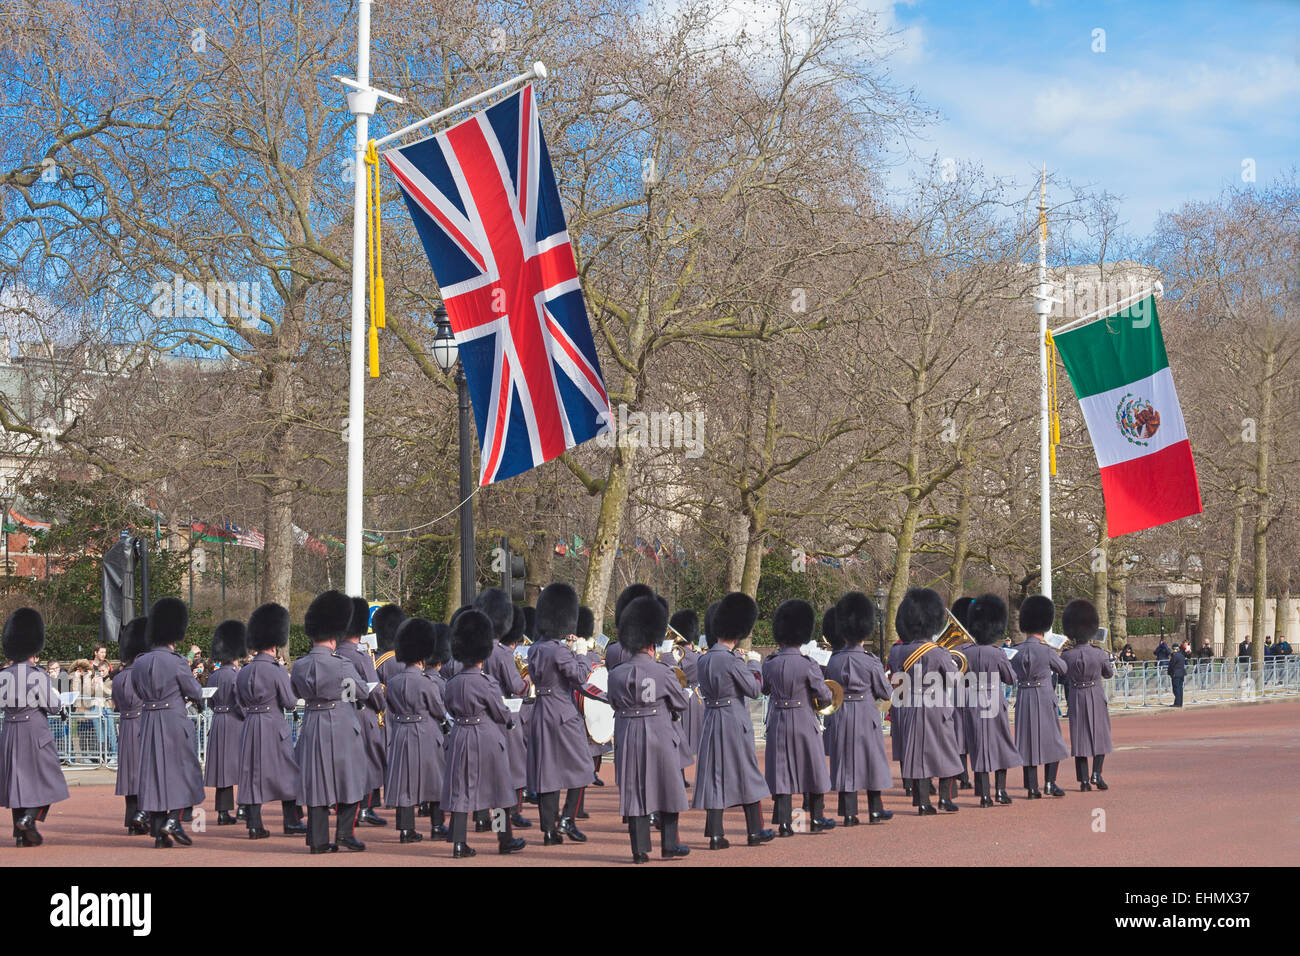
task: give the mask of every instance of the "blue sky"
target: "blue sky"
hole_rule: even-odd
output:
[[[890,66],[896,82],[914,88],[924,104],[942,115],[912,146],[923,160],[935,156],[979,163],[989,175],[1010,176],[1028,186],[1040,164],[1077,184],[1089,184],[1121,196],[1121,217],[1131,235],[1146,235],[1160,212],[1174,210],[1186,200],[1214,198],[1225,186],[1242,183],[1242,161],[1254,159],[1257,185],[1263,185],[1300,160],[1300,1],[1228,0],[1221,2],[1068,2],[1061,0],[917,0],[895,3],[868,0],[901,35]],[[901,185],[925,164],[908,160],[890,172],[890,183]],[[1104,30],[1105,52],[1093,52],[1095,28]]]

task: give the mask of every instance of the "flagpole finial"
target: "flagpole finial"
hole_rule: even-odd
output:
[[[535,61],[532,67],[533,75],[538,79],[545,79],[548,75],[548,71],[545,65],[542,61]]]

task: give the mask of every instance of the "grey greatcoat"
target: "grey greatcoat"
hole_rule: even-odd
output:
[[[446,711],[439,682],[426,679],[424,671],[414,664],[409,664],[387,681],[387,709],[385,721],[389,739],[384,797],[386,807],[404,807],[441,800],[445,760],[443,733],[440,726]]]
[[[891,759],[901,763],[903,754],[905,733],[904,720],[899,707],[891,707],[890,716]],[[891,648],[887,656],[887,669],[890,676],[899,674],[906,656],[901,649],[905,646],[900,642],[896,642]]]
[[[686,650],[680,665],[687,677],[686,693],[688,705],[687,711],[682,715],[682,724],[685,737],[692,754],[698,754],[705,709],[699,693],[698,663],[702,655],[696,648],[692,647]]]
[[[236,695],[237,668],[232,665],[222,665],[208,678],[207,685],[217,689],[207,702],[213,714],[209,728],[204,775],[206,787],[235,787],[239,781],[240,743],[244,714],[238,703]]]
[[[479,810],[514,807],[517,799],[516,789],[512,784],[505,727],[512,718],[504,703],[500,684],[476,666],[459,672],[446,685],[445,703],[455,722],[449,738],[441,803],[443,811],[470,813]]]
[[[573,694],[585,685],[590,669],[563,643],[552,639],[533,643],[529,656],[530,677],[536,687],[534,711],[525,730],[526,749],[527,787],[535,794],[583,787],[591,783],[593,771],[585,721]]]
[[[817,663],[799,652],[799,647],[782,646],[761,663],[763,690],[769,697],[765,750],[765,781],[773,794],[824,793],[829,789],[829,776],[819,722],[812,703],[813,696],[828,701],[831,695]]]
[[[619,793],[620,814],[626,817],[641,816],[656,812],[679,813],[688,808],[684,784],[680,773],[679,738],[670,731],[673,713],[684,713],[688,706],[687,696],[669,665],[655,661],[651,654],[633,654],[609,676],[609,697],[615,712],[615,775]]]
[[[302,791],[301,778],[285,713],[296,708],[296,698],[288,671],[280,665],[273,654],[260,652],[238,672],[236,683],[236,695],[245,716],[240,736],[239,776],[237,802],[246,805],[258,805],[275,801],[298,800]]]
[[[594,668],[603,664],[599,649],[593,648],[580,658],[588,675]],[[588,755],[594,757],[613,752],[613,744],[612,740],[603,744],[594,743],[588,736],[587,741]]]
[[[132,683],[142,705],[140,761],[138,785],[139,810],[150,812],[162,812],[200,805],[204,798],[204,780],[197,753],[195,724],[186,713],[185,699],[202,706],[202,690],[185,658],[167,646],[154,648],[138,656],[132,666]]]
[[[16,809],[36,809],[67,799],[69,791],[60,766],[54,739],[47,716],[59,713],[58,690],[44,669],[19,660],[0,671],[0,705],[3,709],[3,720],[0,724],[0,806]]]
[[[499,643],[493,645],[492,655],[482,664],[482,672],[492,678],[499,685],[503,697],[527,698],[530,682],[519,673],[513,649]],[[514,728],[504,731],[510,768],[510,786],[517,791],[523,789],[527,783],[527,757],[523,726],[523,707],[513,721]],[[538,647],[534,644],[532,650]],[[509,805],[514,806],[514,800]]]
[[[847,793],[863,790],[882,791],[892,787],[891,770],[884,746],[881,712],[874,702],[889,699],[892,691],[878,657],[868,652],[859,644],[834,653],[828,665],[828,678],[839,683],[844,689],[844,703],[825,733],[830,740],[830,790]]]
[[[968,697],[959,714],[964,724],[971,771],[976,772],[992,772],[1020,766],[1020,758],[1010,727],[1007,699],[1002,689],[1003,684],[1013,685],[1015,681],[1013,669],[1002,647],[994,645],[977,645],[963,651],[969,662],[966,685],[973,688],[974,698]]]
[[[357,713],[366,757],[366,771],[369,790],[373,791],[381,787],[384,783],[386,754],[384,730],[378,725],[378,713],[386,709],[383,687],[379,685],[369,696],[364,707]],[[337,653],[349,661],[365,683],[379,683],[379,678],[369,652],[357,641],[338,641]],[[359,694],[366,694],[365,686],[361,686]]]
[[[755,750],[753,727],[747,702],[760,696],[762,679],[759,669],[719,642],[700,658],[698,665],[701,689],[706,708],[692,802],[694,809],[720,809],[757,802],[771,794],[759,767]]]
[[[1018,686],[1015,716],[1015,737],[1022,767],[1059,762],[1069,755],[1060,730],[1055,694],[1051,679],[1053,673],[1064,676],[1068,670],[1060,654],[1036,638],[1031,637],[1016,647],[1018,652],[1011,662]]]
[[[913,779],[956,776],[962,770],[956,746],[954,694],[959,669],[949,652],[928,641],[919,641],[899,646],[900,668],[912,654],[928,643],[931,647],[912,664],[903,692],[901,705],[893,708],[896,730],[900,719],[904,730],[900,768],[902,777]]]
[[[295,752],[301,778],[301,804],[310,807],[358,803],[373,790],[358,704],[368,700],[364,679],[349,660],[334,652],[325,644],[317,644],[303,657],[294,662],[291,674],[291,691],[305,701],[305,710]]]
[[[140,755],[141,704],[132,682],[131,669],[134,664],[127,664],[112,679],[112,701],[118,715],[118,760],[116,776],[115,796],[135,796],[138,790]]]
[[[830,758],[833,738],[833,729],[837,716],[837,712],[822,718],[823,733],[822,738],[825,755]],[[831,668],[838,656],[844,653],[844,648],[833,650],[826,666],[820,668],[824,679],[831,679]]]
[[[1062,658],[1066,665],[1069,679],[1068,694],[1069,723],[1072,757],[1086,757],[1109,754],[1112,750],[1109,716],[1102,679],[1114,676],[1114,669],[1105,651],[1094,645],[1090,644],[1063,651]]]
[[[959,703],[955,714],[954,729],[958,754],[969,754],[968,743],[966,736],[966,723],[963,712],[964,708]],[[973,640],[956,646],[956,650],[967,656],[969,663],[969,651],[978,646]]]

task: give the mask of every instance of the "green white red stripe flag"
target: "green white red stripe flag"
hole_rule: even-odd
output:
[[[1080,403],[1098,462],[1107,517],[1109,538],[1177,520],[1203,511],[1192,453],[1169,365],[1153,296],[1114,315],[1052,336]]]

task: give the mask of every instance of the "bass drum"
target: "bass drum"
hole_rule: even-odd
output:
[[[582,696],[580,700],[588,735],[592,743],[602,745],[610,743],[614,735],[614,710],[607,704]],[[602,663],[593,668],[586,682],[586,688],[592,692],[606,692],[608,688],[608,671]]]

